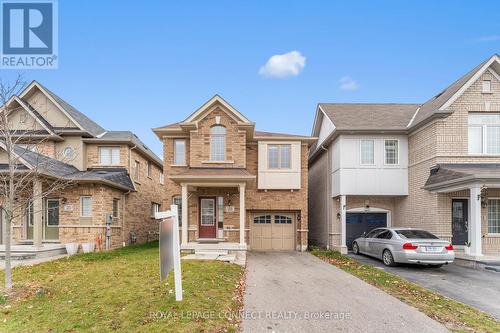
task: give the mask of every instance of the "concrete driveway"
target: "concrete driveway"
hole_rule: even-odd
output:
[[[367,264],[377,267],[406,279],[443,295],[474,307],[488,313],[500,320],[500,273],[497,272],[476,270],[459,266],[453,264],[437,268],[431,268],[423,266],[409,265],[402,265],[394,267],[387,267],[380,261],[364,255],[359,255],[349,254],[350,257]]]
[[[278,253],[260,253],[250,252],[247,256],[247,283],[244,301],[242,328],[243,332],[393,332],[447,332],[446,328],[422,313],[380,290],[333,266],[307,253],[294,252]]]

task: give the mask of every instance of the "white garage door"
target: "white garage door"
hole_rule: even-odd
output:
[[[294,250],[295,240],[295,219],[294,214],[286,213],[257,213],[252,215],[250,235],[251,239],[251,250],[262,251],[266,250],[283,251],[290,251]]]

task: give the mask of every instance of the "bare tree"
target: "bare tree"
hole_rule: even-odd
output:
[[[41,214],[42,206],[33,204],[50,195],[58,192],[71,185],[74,181],[71,175],[72,170],[68,170],[66,175],[61,175],[61,166],[65,165],[59,163],[70,157],[63,157],[58,159],[50,158],[37,151],[43,150],[43,144],[48,140],[49,134],[40,129],[40,124],[32,117],[22,126],[13,118],[22,108],[24,113],[29,109],[32,115],[37,111],[16,96],[27,86],[20,75],[11,83],[7,83],[0,80],[0,151],[4,151],[0,171],[0,200],[1,210],[5,224],[5,291],[9,292],[12,287],[11,261],[12,243],[12,233],[13,221],[24,218],[29,214]]]

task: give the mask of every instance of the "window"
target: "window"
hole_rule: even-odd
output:
[[[389,140],[384,140],[385,152],[385,164],[390,165],[396,165],[399,163],[398,140],[391,139]]]
[[[422,230],[409,230],[405,229],[407,230],[395,230],[395,231],[401,238],[406,239],[439,239],[438,237],[429,232]]]
[[[483,80],[482,83],[482,92],[484,93],[488,93],[492,92],[491,89],[491,80]]]
[[[469,113],[468,128],[468,146],[469,154],[493,154],[497,155],[500,154],[500,114],[482,113]]]
[[[254,217],[254,221],[253,219],[254,224],[270,224],[271,222],[271,215],[260,215],[262,216],[258,216]]]
[[[164,183],[164,175],[162,171],[160,171],[159,176],[159,182],[162,186]]]
[[[376,237],[376,238],[381,239],[390,239],[392,238],[392,234],[391,231],[387,230],[386,231],[379,233]]]
[[[134,180],[139,181],[140,177],[140,162],[136,161],[134,163]]]
[[[120,164],[120,147],[99,147],[99,164],[106,165],[116,165]]]
[[[157,203],[152,202],[151,205],[151,217],[154,218],[156,212],[160,212],[161,205]]]
[[[367,165],[373,165],[374,163],[374,140],[360,140],[360,164]]]
[[[27,205],[26,210],[27,210],[26,214],[27,222],[28,226],[32,227],[33,225],[34,212],[33,211],[33,203],[32,199],[29,199],[27,203]]]
[[[367,233],[364,237],[367,238],[373,238],[380,233],[384,231],[384,229],[375,229]]]
[[[173,198],[173,204],[178,206],[178,220],[179,226],[182,226],[182,198],[181,196],[177,196]]]
[[[148,161],[147,164],[147,176],[150,177],[152,176],[152,165],[150,161]]]
[[[218,222],[223,222],[224,212],[224,197],[220,196],[221,197],[217,197],[217,216]]]
[[[119,199],[113,199],[112,210],[113,218],[118,218],[119,216]]]
[[[500,233],[500,199],[491,199],[489,200],[488,201],[488,233]]]
[[[185,149],[185,140],[174,140],[174,164],[177,165],[184,165],[186,164]]]
[[[275,215],[274,218],[274,223],[277,224],[292,224],[292,218],[287,216],[277,215]]]
[[[291,168],[291,145],[268,145],[268,169],[287,169]]]
[[[210,137],[211,161],[225,161],[226,137],[226,128],[220,125],[216,125],[211,128],[210,133]]]
[[[74,150],[72,147],[67,147],[63,150],[63,154],[64,158],[65,158],[70,160],[74,158],[75,151]]]
[[[80,216],[83,217],[92,217],[92,197],[90,196],[81,196],[80,199]]]

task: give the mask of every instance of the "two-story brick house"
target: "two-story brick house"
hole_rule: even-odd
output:
[[[165,207],[175,202],[180,208],[181,249],[192,249],[199,243],[217,243],[234,244],[236,249],[269,250],[303,250],[307,248],[308,231],[307,194],[308,181],[307,174],[308,147],[314,141],[312,137],[255,131],[255,124],[220,97],[216,95],[188,117],[181,122],[160,127],[153,130],[164,144]]]
[[[354,238],[377,226],[400,226],[424,228],[453,243],[456,249],[474,257],[500,252],[500,56],[493,55],[424,104],[352,104],[322,103],[317,106],[313,135],[319,137],[317,144],[311,149],[309,161],[310,175],[309,215],[310,242],[345,252]]]
[[[25,169],[36,170],[37,176],[32,187],[25,194],[28,198],[25,211],[14,220],[12,233],[14,244],[33,244],[38,247],[44,244],[86,243],[105,242],[106,218],[111,213],[113,217],[111,227],[111,248],[134,242],[144,242],[155,236],[159,226],[152,216],[152,212],[160,209],[163,182],[162,161],[130,131],[107,131],[38,82],[33,81],[18,95],[11,98],[8,103],[10,128],[20,133],[15,151],[22,165],[21,172]],[[0,169],[5,171],[7,162],[5,150],[0,149]],[[56,181],[64,185],[56,192],[46,191]],[[3,231],[1,241],[5,242]],[[5,222],[0,230],[5,230]]]

